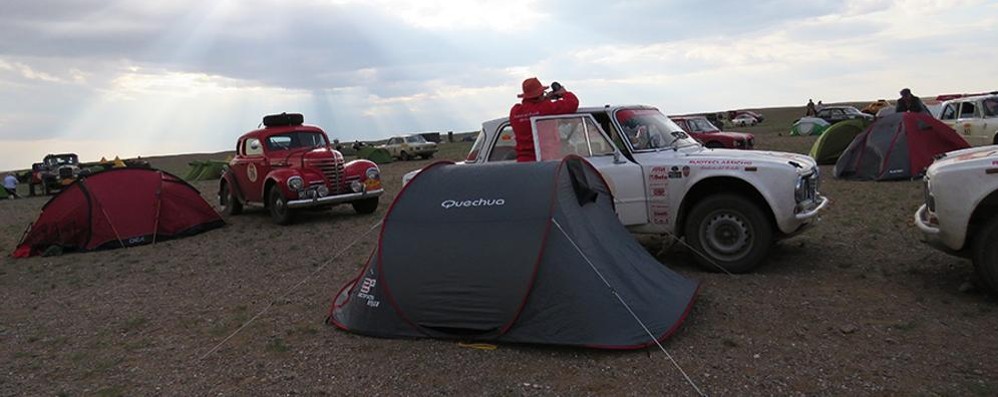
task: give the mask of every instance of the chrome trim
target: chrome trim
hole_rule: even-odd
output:
[[[299,208],[320,205],[326,205],[339,204],[360,199],[378,197],[384,192],[384,189],[378,189],[378,190],[356,193],[343,194],[309,199],[292,200],[287,202],[287,208]]]
[[[811,210],[795,214],[796,220],[805,220],[813,217],[817,215],[819,211],[820,211],[827,205],[829,201],[827,198],[818,196],[821,200],[816,207]]]
[[[915,224],[921,232],[925,234],[932,235],[936,235],[940,234],[940,228],[931,226],[928,222],[928,208],[926,204],[922,204],[916,213],[914,217]]]

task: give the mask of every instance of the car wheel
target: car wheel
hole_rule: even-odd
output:
[[[403,151],[400,154],[400,159],[404,161],[408,161],[412,158],[411,157],[407,152]]]
[[[288,208],[286,199],[283,195],[279,187],[275,186],[270,189],[268,196],[268,205],[271,216],[275,223],[281,225],[286,225],[291,223],[293,218],[293,213],[292,209]]]
[[[982,281],[983,286],[993,294],[998,295],[998,244],[994,244],[998,239],[998,216],[995,216],[974,236],[972,258],[976,273]]]
[[[228,183],[223,183],[219,192],[219,203],[223,214],[229,216],[239,215],[243,211],[243,206],[242,204],[230,189]]]
[[[375,212],[377,208],[379,203],[379,198],[377,197],[355,201],[351,203],[355,211],[360,214],[369,214]]]
[[[772,226],[762,211],[756,204],[741,196],[725,194],[709,196],[694,206],[685,224],[685,236],[687,241],[696,252],[696,259],[701,266],[712,271],[719,271],[718,266],[731,273],[745,273],[759,266],[767,255],[773,242]]]
[[[726,147],[721,143],[716,141],[711,141],[704,145],[708,148],[716,149],[717,148],[722,148]]]

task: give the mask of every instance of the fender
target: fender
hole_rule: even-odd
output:
[[[242,189],[238,182],[237,178],[233,177],[231,168],[226,167],[224,173],[223,171],[222,179],[228,184],[235,187],[234,191],[230,186],[230,192],[234,192],[237,199],[244,205],[246,201]],[[221,184],[220,182],[219,191],[221,190]]]
[[[378,168],[377,164],[371,161],[363,159],[358,159],[349,162],[345,164],[344,169],[344,173],[354,175],[352,174],[360,175],[361,181],[367,180],[366,173],[367,169],[372,168]]]

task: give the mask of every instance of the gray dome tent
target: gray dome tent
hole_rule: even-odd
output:
[[[699,285],[657,262],[618,221],[608,187],[598,172],[580,157],[569,157],[561,162],[513,163],[468,166],[437,162],[425,168],[401,191],[385,216],[376,248],[357,278],[344,285],[334,298],[328,321],[344,330],[379,337],[425,337],[497,342],[537,343],[611,349],[639,349],[666,338],[679,327],[693,303]]]

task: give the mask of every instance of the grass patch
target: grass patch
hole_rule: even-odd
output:
[[[266,346],[266,350],[270,352],[279,353],[284,353],[290,350],[289,346],[285,343],[283,339],[279,337],[274,337],[269,340]]]
[[[129,333],[137,330],[147,323],[149,321],[144,317],[134,317],[127,320],[122,324],[121,328],[122,332]]]

